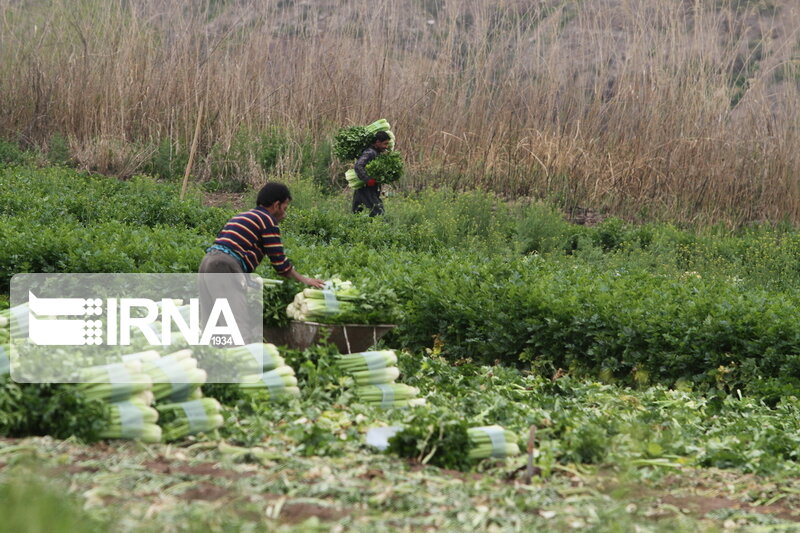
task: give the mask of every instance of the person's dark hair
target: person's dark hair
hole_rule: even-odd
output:
[[[259,192],[257,199],[257,206],[263,206],[267,207],[272,205],[276,201],[281,203],[292,198],[288,187],[282,183],[272,182],[268,182]]]
[[[381,142],[386,141],[390,139],[390,137],[388,133],[384,131],[380,131],[375,134],[375,141]]]

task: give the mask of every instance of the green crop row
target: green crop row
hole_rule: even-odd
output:
[[[348,214],[345,198],[326,197],[305,181],[291,183],[295,198],[294,206],[282,228],[288,254],[303,274],[354,280],[363,290],[391,290],[401,301],[394,317],[399,327],[386,338],[394,346],[417,350],[439,343],[449,358],[528,366],[546,374],[564,371],[627,383],[690,383],[698,387],[764,394],[773,400],[797,388],[800,365],[800,301],[797,296],[800,236],[789,228],[753,228],[733,235],[717,229],[691,233],[668,226],[633,226],[612,218],[594,227],[571,225],[543,206],[505,204],[485,195],[431,191],[408,197],[387,198],[388,216],[376,219]],[[90,176],[63,169],[39,170],[20,167],[2,170],[0,205],[0,284],[5,285],[16,272],[193,272],[230,210],[204,207],[196,197],[179,202],[176,189],[142,177],[126,182]],[[285,322],[283,310],[301,286],[290,283],[266,296],[267,319],[270,324]],[[267,266],[258,271],[273,278]]]

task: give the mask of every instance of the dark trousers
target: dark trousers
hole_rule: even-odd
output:
[[[380,197],[380,190],[378,186],[372,187],[365,186],[354,191],[352,206],[352,213],[358,213],[365,209],[369,211],[369,216],[382,215],[384,212],[383,203]]]
[[[217,250],[210,250],[200,263],[199,271],[200,321],[204,329],[217,298],[226,298],[237,321],[237,325],[245,343],[262,342],[263,340],[256,329],[259,324],[253,322],[262,317],[253,317],[248,305],[246,293],[247,289],[247,277],[240,264],[234,257]]]

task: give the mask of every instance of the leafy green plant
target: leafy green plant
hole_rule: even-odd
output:
[[[468,422],[462,418],[453,417],[453,413],[426,408],[416,408],[403,422],[403,428],[390,438],[387,451],[402,457],[413,459],[420,463],[458,470],[468,470],[473,464],[469,457],[469,442],[467,434]]]
[[[273,127],[260,135],[255,149],[257,162],[265,173],[270,173],[275,169],[281,157],[287,149],[289,144],[288,138],[285,132],[281,128]]]
[[[160,178],[166,180],[176,180],[182,178],[188,161],[189,153],[184,149],[180,149],[178,144],[168,139],[162,139],[156,146],[150,161],[143,167],[143,172]]]
[[[526,209],[523,217],[519,220],[516,231],[517,249],[521,254],[571,251],[577,247],[580,230],[566,221],[561,214],[551,207],[543,204],[534,204]]]
[[[51,136],[46,155],[47,159],[51,164],[58,165],[65,165],[69,164],[72,158],[70,152],[69,141],[66,137],[59,133],[56,133]]]
[[[343,128],[338,131],[334,138],[333,154],[341,161],[350,161],[357,158],[360,154],[370,143],[373,136],[364,126],[350,126],[352,127]]]
[[[5,165],[19,165],[25,163],[27,159],[26,154],[15,144],[11,142],[0,140],[0,166]]]
[[[300,174],[309,178],[313,184],[317,186],[321,192],[331,193],[340,189],[346,184],[334,177],[339,174],[345,171],[338,172],[338,168],[341,163],[337,163],[334,159],[333,151],[331,142],[326,140],[316,143],[313,142],[310,138],[306,138],[301,144],[300,149]]]
[[[96,440],[104,429],[108,414],[109,404],[101,399],[90,399],[80,393],[75,386],[67,384],[18,384],[7,378],[0,378],[0,436],[19,437],[33,435],[50,435],[57,438],[67,438],[73,436],[89,442]]]
[[[388,131],[390,127],[389,123],[384,119],[380,119],[366,126],[352,126],[339,129],[334,137],[333,150],[334,155],[342,162],[346,162],[358,158],[361,153],[365,149],[373,142],[375,133],[382,131]]]
[[[370,176],[380,183],[385,184],[393,183],[401,178],[404,173],[404,167],[402,157],[398,151],[393,150],[391,151],[386,151],[380,154],[376,158],[366,165],[365,169]]]

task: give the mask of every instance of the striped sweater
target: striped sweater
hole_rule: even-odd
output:
[[[225,246],[239,255],[247,266],[246,272],[253,272],[265,256],[269,257],[270,263],[277,273],[283,275],[288,274],[292,268],[292,263],[285,257],[279,228],[270,214],[264,207],[260,206],[249,211],[241,213],[231,218],[219,233],[213,244]]]

